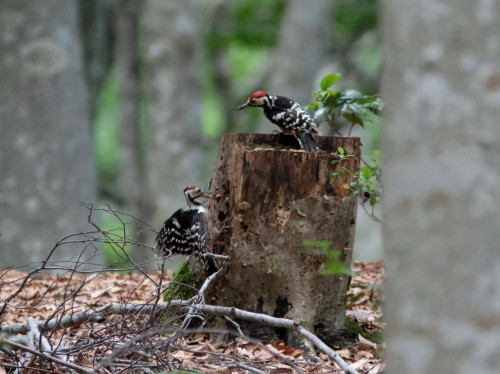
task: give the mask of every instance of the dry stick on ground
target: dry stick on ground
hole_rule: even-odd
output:
[[[153,305],[147,304],[114,304],[106,305],[95,310],[89,310],[65,317],[59,321],[53,320],[49,322],[45,321],[38,322],[39,328],[47,330],[72,326],[84,323],[90,320],[96,322],[102,321],[106,315],[115,314],[121,315],[138,313],[143,314],[161,309],[178,308],[190,310],[194,307],[197,311],[213,315],[234,317],[246,320],[281,328],[291,329],[296,331],[314,344],[320,351],[324,353],[338,365],[343,370],[349,374],[358,374],[358,372],[352,368],[334,351],[330,348],[313,333],[301,326],[299,322],[284,318],[273,317],[263,314],[250,312],[230,307],[225,307],[202,304],[190,304],[190,301],[176,300],[172,301]],[[21,324],[9,325],[2,326],[2,332],[13,334],[20,333],[26,333],[29,329],[26,323]]]
[[[335,352],[330,348],[315,335],[300,325],[300,322],[284,318],[273,317],[263,314],[246,311],[230,307],[223,307],[211,305],[192,305],[200,311],[213,315],[220,315],[234,317],[264,324],[269,325],[274,327],[291,329],[296,331],[314,344],[320,351],[324,353],[338,365],[344,371],[349,374],[360,374],[352,368]]]
[[[54,331],[91,322],[102,324],[105,331],[106,324],[111,322],[108,316],[113,315],[121,315],[132,316],[149,314],[168,310],[172,308],[184,311],[196,311],[219,316],[234,317],[254,321],[273,326],[293,329],[307,338],[341,367],[347,374],[358,374],[355,370],[349,367],[341,357],[323,343],[320,339],[297,323],[292,320],[272,317],[262,314],[248,312],[240,309],[202,304],[197,296],[186,301],[182,300],[172,300],[167,302],[159,303],[159,293],[153,298],[155,303],[135,304],[108,304],[98,308],[90,308],[84,311],[57,317],[53,316],[47,320],[32,323],[31,327],[26,323],[0,326],[0,332],[8,334],[25,334],[35,328],[35,323],[40,332]],[[96,231],[74,234],[60,240],[54,247],[42,263],[41,267],[29,273],[16,291],[6,300],[0,313],[4,312],[7,307],[14,307],[9,302],[15,298],[27,284],[38,272],[49,269],[62,269],[77,273],[88,273],[77,268],[83,263],[75,262],[73,269],[65,266],[55,266],[50,260],[51,256],[58,247],[67,243],[79,242],[90,246],[95,242],[102,242],[102,239],[91,236],[104,234],[102,230],[96,225]],[[118,328],[117,332],[92,340],[76,347],[64,347],[65,355],[70,350],[74,353],[79,351],[83,348],[96,345],[109,340],[123,337],[134,331],[121,332],[116,322],[111,327]],[[62,365],[74,365],[74,370],[81,372],[93,372],[74,364],[67,362],[61,363],[60,359],[44,354],[12,340],[0,339],[0,342],[5,342],[11,344],[11,346],[53,361]],[[77,287],[77,291],[69,289],[65,289],[65,298],[74,299],[81,287]],[[65,313],[71,313],[70,309],[65,309],[66,300],[58,306]],[[205,286],[199,290],[202,295],[210,283],[210,279],[206,279]],[[121,240],[111,237],[107,239],[123,244],[126,239]],[[111,209],[106,209],[106,213],[117,214]],[[134,269],[142,270],[140,265],[135,264]],[[93,210],[90,206],[89,220]],[[72,239],[79,236],[83,239]]]
[[[12,341],[8,339],[3,339],[3,337],[0,341],[3,344],[11,345],[10,346],[32,354],[43,358],[74,370],[80,373],[91,374],[95,373],[94,370],[88,369],[83,367],[61,359],[42,353],[35,349],[30,348],[22,344]]]
[[[240,368],[256,374],[266,374],[266,372],[260,370],[243,364],[237,363],[238,364],[229,365],[228,368]]]
[[[193,304],[195,305],[200,304],[205,304],[205,294],[208,288],[217,277],[221,273],[222,269],[219,269],[218,271],[208,277],[203,284],[196,296],[195,296]],[[184,320],[181,325],[181,329],[187,329],[190,323],[193,318],[200,318],[199,314],[196,313],[196,307],[190,307],[188,312]]]
[[[170,327],[159,327],[161,328],[151,329],[144,332],[140,335],[133,336],[129,341],[119,347],[108,356],[99,361],[100,366],[109,366],[117,361],[116,357],[121,354],[127,352],[129,348],[136,349],[138,342],[154,335],[160,335],[173,332],[179,335],[189,335],[194,333],[215,334],[230,334],[242,339],[257,346],[266,352],[276,357],[282,363],[290,366],[299,374],[305,373],[298,367],[294,361],[284,356],[279,352],[271,349],[257,340],[255,340],[243,334],[236,334],[225,329],[209,328],[205,328],[201,330],[191,330],[187,329],[181,330]],[[175,337],[171,336],[168,339],[160,341],[154,342],[150,350],[154,351],[159,350],[163,350],[167,346],[171,346],[173,338]],[[217,356],[231,357],[233,359],[237,359],[236,357],[229,355],[220,353],[203,351],[192,350],[179,347],[174,347],[178,350],[200,354],[209,354]],[[138,353],[135,349],[134,353]]]
[[[143,314],[148,314],[159,309],[164,310],[173,307],[188,307],[193,303],[189,300],[171,300],[173,301],[155,304],[108,304],[96,309],[91,309],[66,316],[60,319],[44,320],[38,322],[38,326],[41,332],[50,331],[80,325],[87,322],[103,322],[108,315],[116,314],[120,315]],[[1,325],[1,332],[8,334],[26,334],[29,330],[27,323],[17,323],[19,324]]]
[[[67,361],[65,356],[56,353],[47,338],[40,333],[38,325],[34,318],[28,316],[26,325],[27,324],[30,330],[28,333],[28,343],[33,346],[33,349],[37,344],[42,352],[49,352],[53,354],[57,358],[64,361]]]

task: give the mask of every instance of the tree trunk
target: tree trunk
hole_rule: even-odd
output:
[[[0,222],[0,263],[3,268],[41,260],[57,241],[68,234],[84,231],[86,227],[86,212],[79,212],[78,202],[94,203],[96,199],[96,182],[91,141],[87,100],[87,89],[84,78],[80,35],[78,25],[76,1],[17,1],[1,1],[0,10],[4,20],[0,24],[0,42],[2,82],[0,89],[0,121],[2,125],[0,167],[2,174],[0,181],[0,204],[2,215]],[[52,261],[71,258],[82,249],[78,243],[60,250],[52,257]]]
[[[108,0],[77,0],[84,60],[84,68],[89,95],[89,109],[91,125],[93,125],[98,112],[102,86],[107,78],[113,62],[113,45],[114,33],[112,29],[113,18],[111,5]]]
[[[178,204],[182,199],[182,189],[188,184],[202,185],[203,157],[203,139],[200,114],[201,106],[201,33],[197,17],[202,13],[198,2],[190,0],[179,1],[147,0],[145,4],[144,22],[141,29],[144,36],[146,83],[148,102],[147,130],[151,135],[148,145],[148,175],[152,198],[156,209],[153,220],[155,227],[160,227],[162,222],[185,203]]]
[[[328,54],[333,34],[333,12],[337,2],[330,0],[305,1],[301,0],[288,0],[286,4],[286,9],[282,19],[279,40],[272,60],[269,64],[272,68],[270,78],[265,87],[259,88],[269,92],[274,95],[283,95],[298,102],[302,105],[307,105],[311,97],[311,91],[316,89],[315,79],[322,79],[316,75],[325,62],[330,62]],[[275,127],[262,115],[257,130],[261,132],[267,133]]]
[[[142,142],[143,138],[140,126],[141,117],[140,112],[141,100],[139,42],[138,28],[140,16],[143,4],[143,0],[115,0],[113,4],[115,13],[115,66],[119,88],[120,124],[120,182],[125,204],[125,210],[133,216],[146,221],[150,221],[153,203],[151,199],[150,189],[146,172],[144,151]],[[146,238],[138,237],[141,230],[138,226],[138,221],[132,221],[130,235],[140,242],[147,242]],[[133,247],[133,256],[140,260],[143,256],[144,250],[140,247]]]
[[[344,327],[345,303],[350,277],[344,274],[323,276],[325,254],[319,254],[317,248],[302,245],[305,239],[329,242],[331,249],[340,252],[340,261],[349,269],[351,260],[356,216],[356,198],[345,185],[353,180],[349,171],[331,180],[329,174],[338,170],[339,165],[332,165],[331,160],[338,160],[337,147],[342,146],[347,153],[355,156],[341,162],[341,166],[355,172],[359,166],[360,142],[358,138],[318,138],[318,144],[325,153],[316,154],[273,147],[278,143],[296,142],[291,136],[246,134],[227,134],[222,137],[214,175],[211,181],[211,191],[222,195],[223,199],[209,201],[208,206],[211,216],[211,225],[219,231],[213,243],[213,252],[230,256],[226,271],[209,295],[217,304],[233,306],[247,310],[300,320],[306,328],[314,330],[328,340]],[[251,334],[259,330],[258,326],[249,326]]]
[[[421,1],[383,1],[384,51],[383,97],[387,101],[384,123],[384,182],[386,197],[384,207],[384,243],[386,250],[387,279],[385,316],[387,320],[387,373],[493,374],[500,373],[500,177],[500,66],[500,3],[494,1],[477,3],[468,1],[435,0]]]

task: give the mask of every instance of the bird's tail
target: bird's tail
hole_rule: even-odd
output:
[[[298,131],[296,131],[296,136],[301,146],[301,148],[308,152],[312,152],[315,153],[319,152],[319,149],[313,136],[309,133]]]

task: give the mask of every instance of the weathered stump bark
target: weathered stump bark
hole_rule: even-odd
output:
[[[353,179],[349,172],[345,172],[338,178],[330,179],[329,174],[338,170],[339,166],[330,164],[332,160],[338,160],[337,150],[339,146],[345,148],[345,154],[356,155],[340,164],[348,170],[355,171],[359,169],[360,138],[342,138],[322,137],[317,139],[319,147],[326,152],[317,154],[291,149],[287,142],[295,142],[291,136],[250,134],[227,134],[222,137],[215,169],[210,186],[211,191],[224,196],[219,201],[208,201],[211,225],[219,230],[213,244],[213,252],[230,256],[226,271],[208,295],[212,302],[276,316],[300,320],[302,324],[328,340],[344,327],[346,293],[351,279],[346,275],[323,275],[325,257],[314,248],[303,246],[303,240],[328,241],[333,249],[341,252],[340,260],[350,269],[356,217],[356,196],[352,194],[347,185]],[[245,326],[255,333],[258,326]]]

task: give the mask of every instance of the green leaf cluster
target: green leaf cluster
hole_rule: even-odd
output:
[[[379,187],[381,183],[382,172],[378,161],[379,151],[375,150],[370,156],[370,161],[360,168],[360,172],[354,173],[355,180],[349,184],[354,194],[359,194],[365,202],[367,200],[372,207],[381,202],[381,188]]]
[[[313,92],[314,99],[310,103],[308,108],[314,110],[314,118],[318,124],[325,122],[340,134],[341,123],[346,121],[353,126],[358,125],[364,128],[366,123],[371,122],[377,118],[383,108],[383,101],[376,95],[366,95],[356,90],[351,89],[344,91],[335,90],[333,86],[342,78],[341,74],[327,74],[319,83],[319,90]],[[372,207],[381,202],[381,178],[382,172],[378,161],[380,152],[376,149],[369,157],[369,161],[361,158],[363,165],[358,172],[353,172],[343,165],[343,161],[356,156],[347,154],[341,146],[337,150],[338,159],[331,161],[331,165],[338,165],[335,171],[329,174],[330,179],[349,174],[353,180],[349,185],[353,194],[357,194]],[[371,218],[378,220],[372,212]]]
[[[377,116],[383,108],[383,101],[376,95],[366,95],[356,90],[352,89],[344,91],[339,91],[332,88],[343,76],[340,74],[329,74],[324,77],[319,84],[320,90],[313,92],[314,99],[309,103],[308,108],[314,110],[314,118],[318,124],[325,123],[332,127],[337,133],[340,133],[340,124],[338,121],[339,117],[353,125],[357,125],[364,127],[366,122],[371,122],[374,115]]]
[[[330,161],[332,165],[340,165],[335,172],[330,173],[329,178],[333,179],[339,176],[347,174],[351,175],[354,181],[348,184],[353,194],[359,194],[364,201],[368,201],[372,207],[381,202],[381,188],[379,187],[381,183],[382,171],[378,160],[380,153],[377,149],[373,153],[369,154],[369,162],[364,162],[364,166],[361,167],[359,171],[353,172],[342,165],[342,161],[355,157],[355,155],[345,154],[345,150],[341,147],[338,147],[337,151],[339,159]]]

